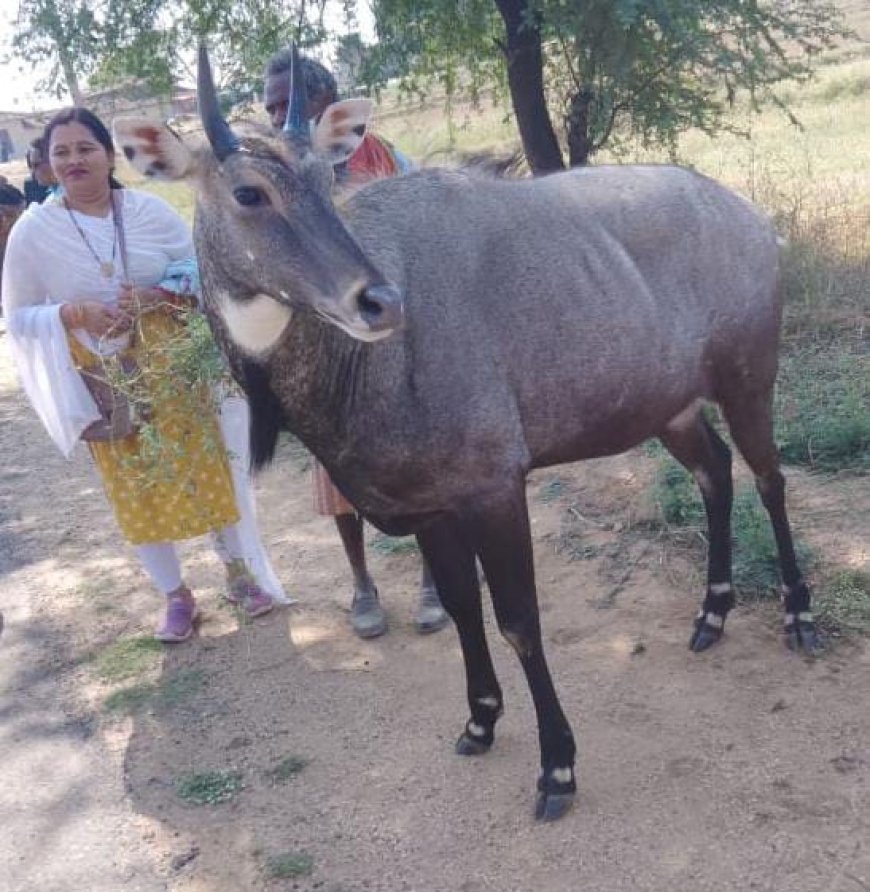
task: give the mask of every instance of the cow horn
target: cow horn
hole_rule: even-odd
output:
[[[304,75],[301,69],[298,52],[295,44],[290,44],[291,62],[289,76],[288,109],[283,131],[290,137],[305,144],[310,143],[310,132],[305,113],[307,98]]]
[[[197,88],[200,118],[209,141],[218,160],[222,161],[239,148],[239,140],[221,115],[218,103],[206,47],[204,43],[199,44]]]

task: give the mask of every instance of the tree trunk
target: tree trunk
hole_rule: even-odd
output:
[[[567,126],[567,139],[569,154],[569,166],[586,166],[592,149],[589,137],[589,109],[594,96],[591,90],[584,88],[572,97],[570,109],[566,122]]]
[[[72,61],[68,52],[61,48],[60,42],[58,42],[58,48],[60,64],[72,101],[75,106],[83,106],[84,100],[76,73]]]
[[[540,32],[528,23],[531,14],[526,0],[494,0],[505,23],[507,39],[506,51],[509,88],[525,153],[533,174],[538,175],[564,169],[564,162],[546,105],[543,80],[543,64]]]

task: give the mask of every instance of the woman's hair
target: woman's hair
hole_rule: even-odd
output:
[[[72,107],[57,112],[46,125],[41,138],[45,148],[48,152],[53,130],[60,126],[72,123],[79,123],[88,129],[96,140],[106,151],[111,156],[115,156],[115,149],[110,132],[98,116],[86,108],[80,107]],[[120,189],[124,186],[117,180],[110,169],[109,180],[110,187],[114,189]]]

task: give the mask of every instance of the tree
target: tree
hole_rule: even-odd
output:
[[[193,51],[201,37],[207,37],[221,89],[248,89],[259,81],[267,57],[279,47],[294,39],[302,48],[322,45],[329,35],[327,12],[329,3],[337,4],[340,0],[21,0],[12,46],[13,54],[28,62],[53,61],[52,68],[40,88],[60,96],[68,93],[76,105],[82,102],[81,82],[87,78],[94,86],[109,86],[129,77],[144,79],[156,93],[169,94],[178,77],[192,78]]]
[[[14,54],[30,62],[52,61],[52,67],[45,81],[38,86],[59,96],[68,91],[75,104],[81,104],[80,77],[88,73],[95,46],[99,38],[94,8],[78,0],[21,0],[12,45]]]
[[[673,147],[678,133],[695,126],[711,134],[733,126],[726,113],[738,97],[746,98],[753,112],[771,101],[789,112],[774,90],[783,81],[808,79],[818,54],[846,34],[837,8],[820,0],[505,0],[374,0],[376,23],[385,54],[400,47],[412,58],[410,80],[419,91],[418,76],[439,72],[439,80],[450,88],[460,84],[462,71],[476,90],[485,82],[498,87],[504,71],[523,145],[534,173],[562,168],[565,162],[551,118],[551,109],[560,114],[569,165],[584,164],[606,144],[618,149],[628,137]]]

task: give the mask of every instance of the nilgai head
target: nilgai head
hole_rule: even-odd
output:
[[[401,291],[385,279],[363,252],[338,215],[332,202],[333,166],[348,159],[363,141],[371,109],[370,100],[352,99],[332,104],[314,126],[303,120],[304,88],[301,77],[291,77],[291,100],[282,137],[238,136],[221,116],[206,49],[199,49],[198,101],[208,146],[192,151],[169,127],[141,118],[117,118],[113,124],[115,142],[134,167],[146,176],[167,180],[190,180],[197,192],[195,240],[209,310],[219,316],[233,342],[247,355],[259,358],[270,354],[296,313],[314,313],[358,339],[369,342],[385,338],[402,326],[403,306]]]

